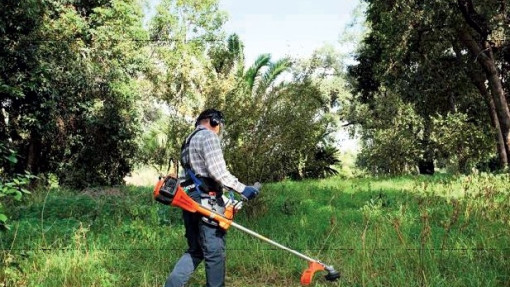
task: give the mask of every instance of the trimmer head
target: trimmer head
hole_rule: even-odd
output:
[[[305,269],[301,277],[301,284],[305,286],[310,284],[312,280],[315,273],[315,272],[319,271],[323,271],[323,270],[328,272],[329,273],[325,275],[325,279],[329,281],[336,281],[339,277],[340,279],[340,273],[333,268],[332,266],[328,266],[319,261],[309,261],[309,268]]]
[[[335,281],[340,278],[340,273],[333,268],[334,267],[329,266],[324,269],[329,273],[325,275],[325,279],[329,281]]]

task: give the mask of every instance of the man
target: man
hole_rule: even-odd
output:
[[[186,172],[186,181],[182,184],[188,191],[191,198],[200,203],[204,197],[208,197],[220,206],[225,206],[221,198],[223,185],[239,193],[246,201],[255,198],[259,192],[257,188],[243,184],[227,170],[218,135],[225,125],[223,115],[220,111],[213,109],[207,109],[198,116],[193,133],[188,136],[183,144],[181,152],[181,163]],[[179,287],[184,286],[202,260],[205,260],[205,266],[207,287],[217,287],[224,286],[225,272],[225,231],[214,223],[204,218],[200,214],[183,211],[183,218],[188,246],[188,250],[183,254],[166,280],[165,287]],[[197,180],[203,183],[199,184]]]

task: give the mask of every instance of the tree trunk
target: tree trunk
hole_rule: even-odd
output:
[[[6,121],[4,115],[4,110],[2,106],[0,104],[0,142],[6,142],[8,139],[8,135]]]
[[[432,129],[432,123],[431,119],[428,115],[424,120],[424,131],[422,143],[424,152],[423,158],[418,162],[418,167],[420,175],[421,174],[429,175],[433,175],[435,171],[434,160],[434,154],[433,149],[431,145],[430,137]]]
[[[470,73],[471,80],[476,86],[480,93],[483,97],[488,109],[490,116],[492,126],[496,134],[497,145],[496,145],[500,166],[504,168],[508,166],[508,160],[509,160],[505,146],[504,136],[503,135],[499,121],[494,101],[491,96],[485,85],[485,80],[480,74]]]
[[[171,158],[171,168],[169,169],[169,173],[177,177],[179,176],[179,160],[176,158]]]
[[[492,54],[492,50],[488,42],[484,41],[481,45],[475,40],[467,29],[460,29],[458,32],[460,40],[475,57],[487,77],[492,98],[499,122],[504,145],[507,158],[506,162],[510,162],[510,112],[500,77]]]
[[[479,92],[483,99],[486,104],[487,108],[491,121],[491,125],[496,136],[496,150],[498,154],[498,159],[500,169],[508,166],[509,159],[506,152],[504,138],[499,121],[495,105],[490,93],[487,89],[485,82],[487,81],[486,77],[480,72],[473,69],[468,68],[467,73],[471,81],[475,86]],[[458,60],[460,62],[462,62],[462,53],[460,47],[454,42],[452,44]]]
[[[31,134],[29,142],[27,158],[27,163],[26,170],[33,174],[37,174],[39,171],[39,166],[38,166],[40,155],[41,146],[42,142],[41,141],[41,137],[38,132],[33,131]]]

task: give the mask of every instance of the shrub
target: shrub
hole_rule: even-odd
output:
[[[9,174],[5,171],[5,167],[16,164],[17,160],[17,156],[15,151],[10,149],[2,143],[0,143],[0,198],[7,203],[13,200],[20,201],[23,194],[31,194],[26,188],[30,181],[30,180],[35,177],[28,173],[22,174]],[[9,229],[7,212],[1,201],[0,204],[0,232]]]

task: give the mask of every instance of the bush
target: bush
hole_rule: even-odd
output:
[[[305,163],[305,167],[303,171],[303,176],[306,178],[325,178],[329,176],[337,175],[338,171],[331,166],[340,164],[340,160],[338,158],[338,154],[339,150],[333,146],[319,146],[314,150],[313,155],[309,157]]]
[[[16,174],[10,175],[5,171],[5,167],[16,164],[17,160],[16,152],[10,149],[0,142],[0,198],[7,203],[13,200],[20,201],[23,194],[30,194],[26,187],[34,176],[28,173],[22,174]],[[7,212],[1,201],[0,203],[0,231],[4,231],[9,229]]]

